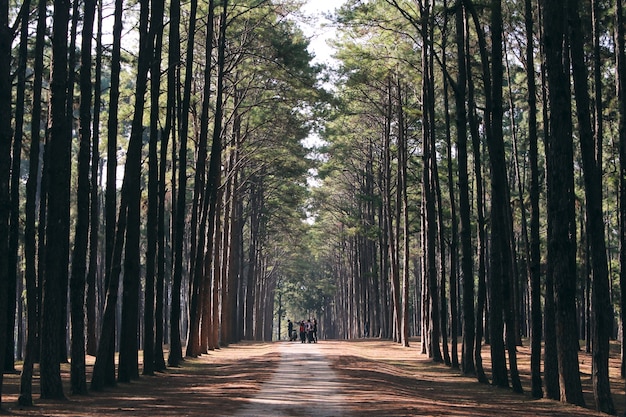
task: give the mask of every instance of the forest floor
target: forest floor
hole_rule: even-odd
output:
[[[301,416],[520,416],[593,416],[602,415],[591,410],[548,400],[532,400],[529,395],[529,350],[527,346],[520,347],[518,358],[525,394],[515,394],[511,391],[476,382],[475,378],[463,377],[459,371],[433,362],[419,352],[419,341],[414,341],[409,349],[389,341],[364,339],[355,341],[321,341],[317,344],[303,344],[296,342],[262,343],[243,342],[210,352],[198,358],[186,359],[182,366],[151,376],[142,376],[139,380],[85,396],[68,396],[67,401],[51,401],[38,399],[39,382],[36,374],[33,384],[35,407],[18,407],[19,375],[6,374],[4,379],[1,414],[24,416],[135,416],[139,417],[180,416],[229,416],[278,415]],[[620,415],[625,411],[624,381],[619,378],[619,353],[616,344],[611,361],[612,390],[614,401]],[[588,407],[594,408],[590,375],[591,356],[581,352],[580,357],[582,379]],[[62,364],[64,382],[69,393],[69,364]],[[484,351],[484,364],[489,365],[488,346]]]

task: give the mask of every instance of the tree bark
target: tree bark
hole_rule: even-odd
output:
[[[0,253],[8,253],[9,218],[10,196],[9,183],[10,179],[11,153],[11,91],[10,70],[12,37],[9,25],[9,0],[0,0]],[[0,331],[4,332],[7,326],[8,280],[8,259],[4,256],[0,256]],[[0,364],[3,364],[6,351],[6,340],[3,336],[0,342]],[[2,404],[1,399],[3,377],[0,371],[0,405]]]
[[[619,142],[619,171],[620,175],[619,188],[619,219],[620,247],[619,251],[620,269],[619,286],[620,284],[620,320],[623,327],[626,322],[626,210],[626,89],[626,48],[625,41],[626,31],[623,13],[623,4],[622,0],[616,0],[616,19],[615,23],[616,51],[616,77],[618,104]],[[625,365],[626,359],[626,344],[622,339],[621,348],[621,375],[623,378],[626,373]]]
[[[542,312],[541,303],[541,282],[540,223],[539,200],[539,183],[537,117],[536,90],[534,56],[533,17],[532,0],[525,0],[526,56],[528,98],[528,125],[529,161],[531,173],[530,186],[530,206],[531,211],[530,226],[530,247],[529,258],[531,302],[531,393],[532,397],[537,399],[543,397],[541,373]]]
[[[200,337],[200,331],[202,311],[202,303],[209,301],[204,297],[200,298],[204,290],[204,276],[205,272],[203,259],[205,255],[206,245],[206,226],[209,201],[205,191],[208,135],[211,83],[211,70],[213,53],[214,11],[214,3],[210,0],[208,5],[208,14],[207,21],[212,23],[207,24],[205,40],[206,55],[205,57],[203,98],[200,121],[200,135],[197,149],[197,158],[195,174],[193,208],[191,226],[195,225],[199,218],[201,223],[196,232],[198,239],[195,246],[192,244],[194,260],[191,273],[190,330],[186,356],[196,356],[206,350],[207,341]]]
[[[102,62],[102,29],[103,23],[102,2],[98,2],[98,15],[96,41],[95,74],[95,79],[93,109],[92,138],[91,144],[93,152],[91,154],[90,224],[89,239],[89,263],[86,281],[87,288],[86,303],[86,354],[94,356],[97,352],[97,320],[101,315],[96,296],[97,292],[96,287],[100,273],[99,257],[100,203],[99,181],[100,157],[99,149],[100,145],[100,112],[102,104],[101,96]]]
[[[29,160],[29,174],[26,186],[26,203],[25,212],[26,216],[24,242],[25,272],[27,304],[28,330],[25,356],[20,379],[20,395],[18,401],[19,405],[32,406],[32,387],[33,365],[38,358],[38,351],[40,330],[39,326],[40,296],[37,273],[37,244],[36,240],[37,194],[37,189],[39,181],[40,164],[41,118],[41,102],[43,78],[43,60],[46,20],[46,0],[39,0],[37,7],[38,14],[34,55],[33,74],[33,87],[31,125],[31,140]]]
[[[67,282],[67,258],[65,251],[69,237],[69,224],[67,223],[69,210],[69,180],[70,176],[69,151],[70,129],[66,112],[68,65],[67,29],[69,22],[69,4],[67,0],[54,0],[52,60],[50,92],[49,141],[49,173],[54,171],[54,175],[49,175],[49,190],[46,241],[45,274],[43,286],[41,337],[48,342],[42,345],[40,367],[41,381],[41,397],[45,399],[57,399],[64,398],[59,359],[63,355],[60,351],[61,343],[60,323],[65,322],[63,316],[64,288],[63,283]]]
[[[467,375],[475,373],[475,365],[473,352],[475,339],[473,253],[471,245],[471,230],[467,149],[467,114],[465,105],[467,80],[465,50],[465,24],[463,0],[458,0],[455,6],[456,10],[455,17],[456,29],[457,63],[459,69],[455,92],[455,117],[457,134],[459,207],[461,252],[461,271],[463,282],[462,294],[463,328],[462,336],[463,338],[461,364],[463,373]]]
[[[10,196],[11,202],[9,226],[8,271],[8,287],[6,341],[7,350],[4,362],[4,372],[15,373],[15,356],[14,352],[15,344],[16,304],[18,296],[21,300],[21,293],[17,293],[18,275],[18,259],[20,228],[20,195],[22,147],[24,126],[26,69],[28,54],[28,20],[30,13],[30,0],[26,0],[21,6],[20,14],[21,24],[17,74],[17,79],[15,109],[15,130],[13,138],[10,187]]]
[[[153,1],[152,19],[150,27],[154,44],[154,53],[150,68],[150,112],[148,192],[147,237],[145,291],[144,324],[144,342],[143,375],[154,375],[155,355],[155,279],[157,265],[158,228],[159,218],[158,214],[159,202],[159,166],[157,146],[159,139],[159,111],[161,67],[161,59],[163,39],[163,24],[164,0]]]
[[[183,359],[182,351],[181,320],[181,289],[183,270],[184,245],[186,212],[187,160],[188,116],[190,105],[193,59],[193,52],[195,35],[197,4],[197,0],[192,0],[189,19],[189,35],[187,43],[187,60],[186,77],[183,92],[183,98],[180,111],[182,115],[179,128],[179,160],[178,191],[176,203],[176,213],[174,235],[174,281],[172,293],[171,332],[171,344],[168,362],[171,366],[178,366]],[[171,25],[178,24],[180,19],[179,10],[171,18]],[[179,4],[175,6],[173,0],[171,9],[179,8]]]
[[[585,185],[586,205],[586,226],[591,257],[593,279],[592,284],[592,309],[594,322],[592,328],[593,369],[592,376],[594,396],[597,410],[610,414],[616,414],[611,394],[609,379],[609,339],[612,332],[613,320],[609,290],[609,278],[604,231],[604,222],[602,202],[602,174],[601,153],[596,151],[596,143],[601,149],[602,133],[600,127],[595,131],[595,139],[592,130],[590,108],[591,103],[587,82],[589,74],[586,66],[584,52],[584,42],[581,31],[583,24],[580,15],[580,4],[578,0],[569,0],[567,8],[569,15],[569,34],[571,45],[571,58],[582,161]],[[601,95],[601,84],[595,84],[596,95]],[[592,1],[594,17],[597,12],[597,1]],[[601,112],[602,105],[601,100],[596,103],[596,110]],[[594,31],[594,38],[598,34]],[[599,59],[597,52],[595,59]],[[594,28],[597,23],[594,19]],[[601,123],[600,119],[595,123]]]
[[[71,330],[71,390],[73,394],[87,395],[85,348],[85,292],[87,261],[87,251],[89,243],[89,186],[89,167],[91,156],[91,112],[92,108],[91,51],[96,4],[95,0],[85,0],[81,50],[80,85],[80,116],[78,166],[77,205],[74,247],[72,261],[72,272],[70,282]]]
[[[546,151],[548,218],[548,272],[554,278],[555,298],[556,335],[561,400],[581,406],[585,404],[583,396],[579,370],[575,299],[576,287],[574,197],[572,129],[569,78],[566,43],[566,29],[563,17],[567,12],[565,5],[555,2],[545,2],[544,7],[544,38],[550,112],[550,133],[547,139]]]

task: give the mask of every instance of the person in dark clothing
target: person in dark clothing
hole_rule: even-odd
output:
[[[317,337],[317,322],[315,318],[313,318],[312,325],[312,338],[314,343],[317,343],[318,338]]]
[[[291,342],[292,341],[294,340],[293,333],[293,323],[289,318],[288,320],[288,338]]]

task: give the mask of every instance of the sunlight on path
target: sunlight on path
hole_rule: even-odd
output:
[[[304,344],[296,343],[280,343],[279,348],[281,355],[281,360],[272,377],[262,385],[261,390],[251,399],[249,404],[238,412],[235,416],[296,416],[329,417],[340,416],[349,414],[343,409],[344,399],[341,393],[341,388],[336,375],[329,362],[316,344]]]

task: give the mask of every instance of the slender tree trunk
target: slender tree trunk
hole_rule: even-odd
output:
[[[402,284],[402,309],[401,332],[401,342],[404,347],[409,347],[409,276],[410,272],[409,223],[407,187],[407,170],[408,156],[403,103],[402,85],[398,80],[397,84],[398,104],[398,123],[399,127],[398,142],[398,171],[399,175],[398,188],[401,200],[401,210],[403,218],[403,261]],[[361,274],[363,278],[367,274]],[[365,252],[364,246],[361,251]]]
[[[388,97],[386,114],[384,146],[384,183],[383,198],[385,206],[385,228],[387,233],[388,247],[388,253],[390,265],[391,291],[392,296],[393,318],[390,328],[394,342],[399,342],[400,316],[401,306],[400,308],[399,267],[397,260],[397,236],[395,236],[395,226],[393,221],[392,198],[391,159],[390,141],[391,139],[391,117],[392,107],[391,90],[388,84]]]
[[[116,0],[115,5],[113,31],[113,42],[111,56],[111,83],[109,91],[109,108],[107,126],[107,177],[105,195],[105,276],[106,304],[102,319],[101,333],[98,342],[97,356],[92,377],[91,388],[96,390],[115,385],[115,365],[114,361],[115,349],[115,332],[117,293],[119,282],[111,282],[112,277],[119,280],[119,272],[113,272],[113,257],[116,235],[117,187],[117,151],[118,109],[120,93],[121,44],[123,5],[123,0]],[[106,343],[102,341],[103,337],[107,338]],[[105,324],[106,320],[110,321]]]
[[[11,161],[11,93],[10,70],[12,34],[9,24],[9,0],[0,0],[0,253],[8,253],[9,218],[10,196],[9,186]],[[8,282],[8,260],[6,256],[0,256],[0,331],[4,332],[7,326]],[[4,357],[6,353],[6,338],[2,337],[0,341],[0,364],[4,364]],[[0,371],[0,405],[2,404],[1,399],[3,377]]]
[[[545,396],[549,399],[559,400],[560,396],[558,369],[558,363],[556,341],[556,328],[554,288],[554,284],[553,273],[551,272],[552,264],[546,263],[544,322],[544,374]],[[537,14],[539,18],[537,28],[540,34],[540,39],[542,40],[539,44],[542,58],[541,65],[541,90],[543,106],[542,111],[544,122],[543,126],[544,140],[544,145],[547,154],[547,139],[550,134],[547,71],[547,55],[545,51],[543,15],[542,2],[538,2],[539,10]]]
[[[615,20],[616,31],[615,35],[617,48],[616,55],[616,85],[618,101],[619,129],[619,170],[620,174],[619,191],[619,216],[620,250],[619,256],[620,262],[620,319],[623,329],[626,322],[626,89],[626,49],[625,40],[626,32],[623,13],[623,4],[622,0],[616,0],[616,22]],[[621,361],[621,374],[623,378],[626,373],[625,365],[626,359],[626,341],[622,337],[621,350],[622,354]]]
[[[472,145],[476,191],[477,245],[478,275],[478,283],[475,316],[474,358],[476,375],[479,382],[484,383],[489,382],[485,374],[482,359],[482,342],[485,335],[485,315],[487,294],[486,281],[486,226],[484,202],[484,191],[482,153],[478,118],[476,113],[475,88],[472,74],[469,70],[471,66],[470,54],[466,54],[467,81],[468,87],[468,116]],[[469,44],[466,43],[466,50],[469,50]],[[466,31],[468,31],[466,20]]]
[[[451,142],[451,121],[449,109],[449,82],[448,77],[443,76],[443,83],[444,114],[445,122],[448,191],[450,204],[450,227],[451,231],[450,240],[450,266],[449,287],[450,323],[451,345],[451,366],[456,369],[459,369],[458,346],[458,311],[457,307],[458,299],[458,271],[457,267],[458,263],[458,224],[456,202],[456,192],[455,179],[453,173],[452,143]],[[444,15],[444,28],[446,28],[442,34],[442,64],[443,68],[447,68],[447,40],[448,14]],[[444,0],[443,5],[444,9],[448,9],[448,1]]]
[[[200,123],[200,133],[194,185],[194,195],[191,225],[196,224],[198,218],[202,219],[197,230],[198,238],[194,251],[194,261],[192,270],[190,310],[190,332],[186,356],[195,356],[206,350],[206,340],[200,337],[200,331],[203,303],[207,301],[205,297],[200,298],[205,289],[204,280],[205,273],[203,260],[206,249],[206,227],[208,208],[209,203],[204,189],[206,178],[207,150],[211,84],[211,63],[213,55],[214,9],[213,0],[208,3],[208,14],[207,21],[212,23],[207,24],[205,42],[206,54],[204,72],[204,87]]]
[[[120,344],[118,378],[119,382],[128,382],[139,377],[138,362],[138,347],[139,293],[141,269],[140,262],[141,186],[142,145],[144,133],[143,117],[150,65],[153,57],[154,41],[154,33],[148,26],[149,22],[150,6],[149,0],[141,0],[139,28],[140,36],[134,111],[129,143],[126,158],[122,195],[127,197],[127,223],[125,245]]]
[[[85,308],[84,304],[87,261],[87,252],[89,241],[89,173],[91,138],[92,83],[91,78],[91,48],[96,4],[96,0],[86,0],[84,4],[84,13],[81,52],[80,87],[80,117],[78,167],[77,206],[72,273],[70,283],[70,293],[72,334],[71,345],[71,390],[73,394],[87,395],[85,348]]]
[[[531,296],[531,394],[534,398],[543,398],[541,371],[542,312],[541,305],[541,281],[540,224],[539,199],[539,179],[538,156],[536,88],[534,58],[533,15],[532,0],[525,0],[526,56],[528,98],[528,125],[529,161],[531,173],[530,186],[530,201],[531,207],[530,230],[530,247],[529,260]]]
[[[425,229],[425,250],[426,273],[425,278],[428,282],[429,322],[430,320],[429,330],[430,338],[429,342],[432,358],[435,362],[443,362],[440,346],[441,336],[439,301],[439,291],[436,260],[436,211],[434,189],[434,171],[435,157],[432,153],[434,146],[433,142],[434,120],[430,105],[433,103],[433,95],[432,84],[434,80],[432,76],[430,61],[431,48],[424,48],[422,54],[422,66],[423,72],[422,91],[424,107],[423,112],[423,182],[425,213],[424,225]],[[428,0],[420,11],[425,22],[430,22],[430,3]],[[424,44],[428,46],[430,37],[430,30],[424,30]]]
[[[159,110],[161,67],[161,59],[163,39],[163,22],[164,0],[157,0],[153,2],[152,19],[150,29],[154,43],[154,55],[152,59],[150,71],[150,112],[148,194],[146,270],[145,287],[143,375],[150,375],[154,374],[155,360],[155,279],[157,265],[157,254],[159,223],[158,211],[159,207],[159,166],[157,146],[159,138]]]
[[[512,216],[510,206],[510,192],[507,181],[503,131],[503,108],[502,89],[504,74],[503,68],[502,9],[501,0],[492,0],[491,16],[492,72],[493,79],[492,98],[492,126],[487,137],[492,173],[491,183],[492,187],[492,241],[494,245],[491,274],[491,283],[501,284],[506,336],[506,341],[512,387],[514,392],[523,392],[517,366],[516,344],[517,344],[515,308],[515,272],[514,257],[512,249]],[[497,316],[501,312],[494,306],[492,317]],[[491,295],[493,299],[498,297],[498,291],[493,291]],[[492,347],[496,333],[492,331]],[[498,251],[494,249],[499,245]]]
[[[102,29],[103,23],[102,8],[102,2],[98,2],[98,14],[96,42],[95,75],[95,83],[93,109],[92,138],[91,145],[92,149],[91,156],[90,222],[89,241],[89,263],[86,281],[87,288],[86,303],[86,353],[94,356],[97,352],[97,320],[100,310],[97,315],[96,285],[99,274],[99,240],[100,217],[99,178],[100,156],[99,152],[100,140],[100,112],[102,103],[101,96],[102,62]]]
[[[459,204],[461,252],[461,272],[463,279],[463,321],[462,366],[463,374],[475,374],[475,367],[473,351],[475,338],[474,305],[473,252],[471,245],[471,230],[467,149],[467,116],[465,104],[467,80],[465,50],[465,32],[463,0],[458,0],[455,5],[456,11],[455,15],[456,29],[457,61],[459,71],[455,89],[457,144]]]
[[[28,328],[26,352],[20,378],[20,395],[18,401],[19,405],[32,406],[32,387],[33,365],[38,357],[39,336],[40,332],[39,325],[40,299],[37,278],[36,222],[37,190],[40,168],[41,114],[42,109],[41,102],[43,78],[43,58],[46,22],[46,0],[39,0],[37,7],[37,27],[35,45],[33,71],[34,69],[31,124],[31,140],[29,160],[29,175],[26,186],[26,205],[25,212],[26,218],[24,236],[25,273],[27,302]]]
[[[604,222],[602,202],[602,177],[601,152],[597,153],[595,143],[602,143],[602,130],[598,127],[595,138],[591,128],[590,100],[587,82],[588,74],[584,54],[584,40],[580,31],[583,24],[579,14],[580,6],[578,0],[570,0],[567,7],[570,25],[569,36],[571,44],[572,69],[584,175],[586,202],[586,226],[590,247],[593,278],[592,282],[593,340],[593,366],[592,379],[596,408],[604,413],[615,414],[609,383],[609,339],[612,332],[613,316],[609,291],[609,276],[604,233]],[[599,97],[595,107],[601,113],[602,103]],[[594,18],[597,10],[597,1],[592,1]],[[601,95],[601,84],[596,84],[596,95]],[[595,30],[597,23],[594,19],[593,25]],[[598,31],[594,30],[594,38]],[[597,125],[602,120],[596,120]]]
[[[544,5],[544,39],[550,111],[550,134],[547,139],[546,154],[547,176],[548,224],[548,273],[554,278],[555,298],[556,335],[561,400],[581,406],[585,404],[583,396],[579,370],[575,299],[576,287],[574,199],[573,154],[569,74],[567,62],[566,29],[563,17],[568,12],[564,4],[547,1]]]
[[[156,289],[155,322],[155,344],[156,348],[155,363],[155,370],[163,372],[166,368],[163,346],[166,336],[165,321],[166,299],[165,282],[166,274],[171,274],[172,267],[166,273],[166,264],[169,260],[173,261],[173,249],[169,251],[170,258],[166,255],[167,249],[166,234],[168,218],[166,217],[165,206],[167,191],[166,175],[168,146],[170,135],[172,135],[171,180],[172,189],[171,194],[172,205],[169,222],[174,223],[176,218],[176,156],[176,130],[172,128],[176,123],[178,111],[177,97],[179,73],[178,69],[180,58],[180,49],[179,38],[180,12],[179,5],[173,0],[170,9],[169,47],[167,77],[167,88],[166,119],[162,134],[162,140],[160,152],[159,187],[159,210],[158,235],[159,243],[157,256],[158,260],[158,267]],[[169,331],[174,332],[180,337],[180,328],[171,329],[171,322]],[[169,236],[174,240],[175,224],[170,230]],[[172,311],[176,310],[180,311],[180,306],[173,302]],[[178,287],[178,293],[176,300],[180,297],[180,288]],[[176,290],[177,285],[172,285],[172,291]]]
[[[13,136],[10,188],[10,195],[11,199],[8,242],[9,246],[7,255],[8,261],[8,287],[6,341],[6,351],[3,371],[15,373],[15,356],[14,352],[15,344],[16,305],[17,297],[21,298],[21,293],[17,292],[18,274],[18,259],[20,228],[20,188],[23,133],[24,128],[26,67],[28,54],[28,18],[30,14],[30,0],[26,0],[22,4],[20,12],[21,25],[17,75],[17,81],[15,111],[15,132]]]
[[[190,106],[193,66],[193,51],[195,43],[197,0],[192,0],[190,5],[189,28],[189,35],[187,43],[186,76],[183,92],[183,99],[181,103],[181,116],[179,130],[180,141],[179,146],[179,164],[178,189],[174,237],[174,279],[172,298],[173,302],[172,306],[171,341],[170,353],[168,361],[171,366],[178,366],[183,358],[182,354],[181,316],[181,289],[183,270],[184,247],[186,211],[187,163],[188,115]],[[172,16],[172,25],[179,21]],[[174,0],[171,7],[174,8]]]

